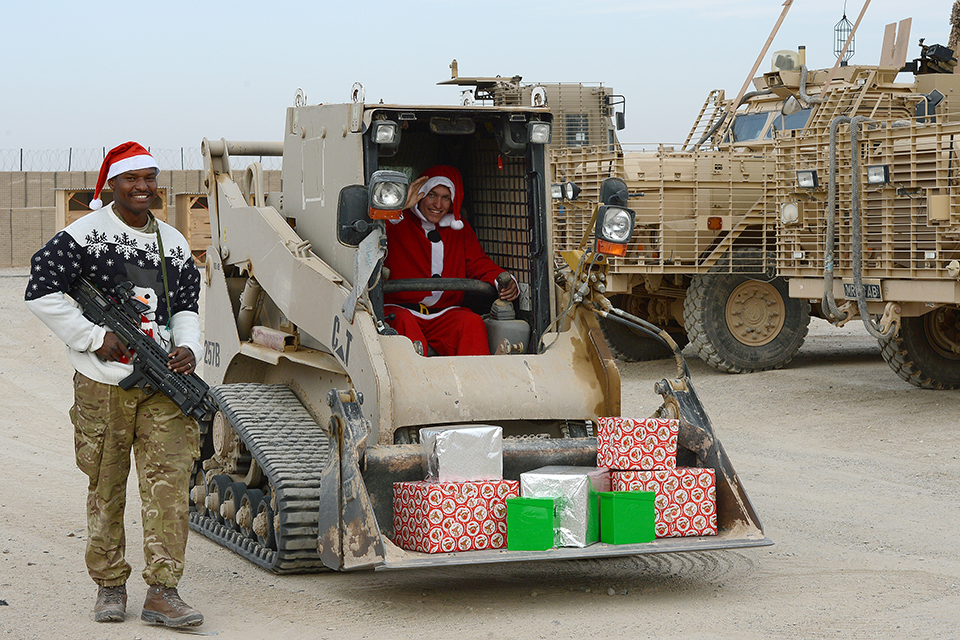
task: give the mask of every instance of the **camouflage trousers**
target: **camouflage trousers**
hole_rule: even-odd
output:
[[[99,586],[124,585],[132,569],[124,558],[125,548],[124,514],[131,449],[136,462],[142,507],[143,547],[146,564],[142,575],[146,583],[176,587],[183,571],[188,528],[188,487],[194,460],[199,457],[199,429],[195,421],[187,416],[162,392],[146,393],[137,387],[126,391],[117,386],[103,384],[76,373],[74,380],[75,402],[69,413],[75,428],[76,463],[89,479],[86,509],[88,537],[85,558],[89,574]]]

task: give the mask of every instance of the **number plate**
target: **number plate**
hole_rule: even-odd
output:
[[[879,284],[870,284],[862,283],[866,301],[882,301],[881,289]],[[850,283],[844,283],[844,294],[846,299],[852,300],[856,300],[856,288],[854,284]]]

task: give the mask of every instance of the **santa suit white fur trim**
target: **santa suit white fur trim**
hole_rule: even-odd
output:
[[[155,168],[159,175],[160,168],[155,159],[150,155],[138,155],[121,159],[111,164],[107,174],[106,181],[125,172],[149,168]]]
[[[444,246],[442,240],[435,242],[431,242],[431,275],[441,275],[442,278],[444,259]],[[423,299],[422,304],[429,307],[437,303],[442,295],[444,291],[432,291],[431,294]],[[415,210],[418,215],[421,219],[421,226],[425,234],[429,239],[429,232],[436,230],[436,225],[424,219],[420,212]]]

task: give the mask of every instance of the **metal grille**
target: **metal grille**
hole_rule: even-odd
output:
[[[914,93],[906,93],[902,90],[896,93],[886,90],[890,70],[858,69],[851,81],[853,83],[834,88],[829,95],[829,100],[816,109],[807,124],[806,131],[828,131],[831,120],[840,115],[852,116],[859,115],[879,120],[891,121],[913,117],[916,105],[924,99]],[[883,87],[878,88],[878,83],[883,83]]]
[[[713,90],[706,99],[684,143],[682,148],[686,149],[691,145],[696,145],[702,143],[713,147],[713,139],[722,139],[713,128],[719,126],[720,120],[731,102],[726,99],[724,90]],[[708,136],[710,132],[714,133]]]
[[[949,277],[947,268],[951,261],[960,259],[960,196],[954,186],[960,170],[960,123],[946,124],[924,123],[912,118],[898,126],[864,127],[860,135],[859,163],[861,174],[860,203],[861,211],[863,276],[869,278],[940,279]],[[826,187],[829,177],[828,134],[815,136],[786,138],[777,143],[777,171],[781,184],[778,195],[781,201],[802,203],[802,223],[784,227],[781,232],[783,250],[780,260],[783,275],[819,277],[822,273],[825,249],[823,237],[826,223]],[[840,277],[852,276],[852,190],[850,132],[848,125],[840,125],[837,148],[837,208],[835,274]],[[796,169],[817,169],[824,194],[802,194],[796,187]],[[891,182],[885,186],[865,184],[867,165],[888,165]],[[946,197],[942,220],[931,220],[928,216],[928,196]]]
[[[485,138],[475,147],[471,149],[469,163],[471,170],[464,173],[465,206],[468,221],[474,229],[484,251],[500,266],[514,274],[519,282],[531,283],[530,237],[528,192],[525,177],[525,158],[505,157],[499,155],[496,143],[492,138]],[[504,164],[500,169],[499,160]]]
[[[773,242],[773,178],[771,161],[748,154],[678,152],[664,146],[655,152],[608,153],[600,146],[578,149],[560,149],[552,153],[553,182],[573,181],[582,187],[579,201],[554,203],[554,243],[558,250],[576,250],[585,234],[592,234],[589,223],[599,200],[600,186],[605,178],[615,176],[626,180],[630,194],[628,206],[637,212],[636,227],[626,255],[610,261],[615,273],[705,273],[737,242],[746,242],[744,232],[750,230],[749,245],[758,250]],[[751,267],[758,268],[755,255],[751,260]],[[720,229],[710,229],[709,224],[720,225]]]

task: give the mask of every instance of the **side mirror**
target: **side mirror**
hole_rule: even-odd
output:
[[[528,140],[527,122],[514,121],[504,118],[501,122],[501,126],[495,130],[495,133],[500,153],[505,156],[524,156]]]
[[[799,112],[803,109],[803,105],[793,96],[791,94],[784,102],[781,108],[781,114],[784,116],[789,116]]]
[[[600,196],[601,202],[605,205],[611,205],[621,207],[626,207],[629,196],[627,185],[624,180],[614,177],[608,177],[602,182],[600,190]]]
[[[339,241],[348,246],[357,247],[360,243],[369,233],[373,226],[372,222],[369,216],[369,201],[368,188],[363,185],[351,185],[341,189],[338,200],[337,219],[337,232]]]

